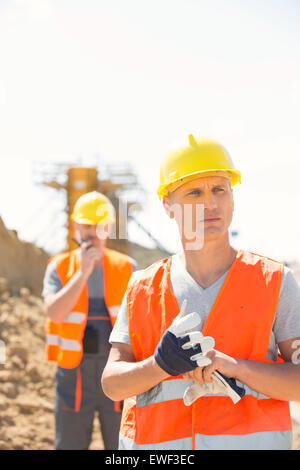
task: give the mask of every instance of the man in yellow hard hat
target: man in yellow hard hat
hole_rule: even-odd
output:
[[[100,378],[107,359],[110,347],[108,339],[130,277],[135,265],[135,261],[122,253],[106,248],[106,240],[115,221],[114,209],[110,201],[101,193],[95,191],[82,195],[75,204],[72,217],[75,227],[75,235],[79,248],[53,257],[50,261],[45,274],[43,294],[47,313],[46,340],[47,360],[57,362],[55,409],[55,449],[68,450],[88,449],[90,443],[94,416],[97,411],[101,426],[101,430],[105,449],[116,449],[121,416],[120,403],[111,401],[103,394],[100,383]]]
[[[240,174],[223,146],[212,140],[196,140],[190,135],[188,145],[169,155],[162,161],[158,192],[168,216],[175,219],[180,231],[182,251],[132,275],[114,328],[110,337],[112,348],[102,378],[103,391],[113,400],[125,399],[120,434],[119,449],[177,450],[208,449],[290,449],[292,430],[288,401],[300,401],[300,350],[300,289],[291,271],[280,263],[260,255],[237,249],[230,244],[229,230],[234,208],[232,187],[240,180]]]

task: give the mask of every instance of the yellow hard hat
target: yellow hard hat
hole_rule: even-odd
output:
[[[97,191],[93,191],[82,195],[76,202],[74,208],[71,218],[74,221],[80,224],[98,225],[99,224],[103,225],[115,222],[115,211],[113,206],[107,197]]]
[[[203,176],[212,176],[216,175],[229,177],[231,182],[231,186],[241,182],[241,176],[239,171],[235,169],[230,156],[225,148],[217,142],[209,139],[203,139],[196,141],[190,133],[188,146],[168,154],[164,159],[161,165],[160,172],[160,183],[157,193],[160,199],[176,189],[181,185],[193,179]]]

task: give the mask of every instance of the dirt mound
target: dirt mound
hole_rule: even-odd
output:
[[[50,449],[53,441],[53,419],[52,415],[53,403],[53,378],[54,368],[52,364],[45,365],[44,313],[41,299],[32,295],[27,288],[22,288],[20,297],[11,296],[7,288],[7,282],[2,278],[0,283],[1,287],[0,308],[0,336],[6,347],[6,363],[0,366],[0,449]]]
[[[18,293],[21,287],[28,287],[34,295],[40,295],[42,290],[42,284],[44,273],[49,255],[42,249],[37,247],[33,244],[20,240],[14,230],[7,230],[0,216],[0,277],[4,277],[11,282],[11,288],[14,294]]]
[[[5,364],[0,364],[0,449],[53,449],[54,423],[53,411],[55,364],[45,362],[45,337],[44,333],[45,317],[42,299],[32,295],[28,288],[21,288],[19,297],[10,295],[8,283],[5,279],[0,278],[0,338],[5,344],[5,352],[6,360]],[[91,449],[103,449],[102,439],[99,430],[95,429]]]

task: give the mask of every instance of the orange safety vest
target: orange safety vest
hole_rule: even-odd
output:
[[[83,349],[82,340],[87,321],[88,307],[88,288],[86,283],[76,304],[62,323],[55,323],[48,317],[46,323],[46,350],[47,360],[56,362],[60,367],[69,369],[77,367],[81,361],[83,353]],[[124,295],[133,270],[132,265],[128,256],[105,247],[103,257],[104,289],[104,298],[109,314],[112,325],[114,325]],[[80,249],[78,249],[55,256],[50,261],[54,260],[57,273],[63,286],[72,278],[79,266],[78,254]]]
[[[270,398],[261,394],[237,381],[238,385],[245,388],[245,396],[235,405],[228,396],[222,394],[201,397],[190,406],[184,406],[182,396],[189,383],[179,376],[168,378],[145,393],[125,400],[120,433],[120,449],[238,449],[289,448],[291,444],[291,421],[288,402]],[[240,250],[228,273],[205,323],[202,333],[215,339],[215,349],[233,357],[266,363],[273,362],[266,358],[270,336],[279,297],[283,264],[258,255]],[[127,291],[127,304],[130,340],[136,361],[141,361],[153,355],[156,347],[165,331],[179,312],[178,302],[170,286],[170,270],[172,258],[167,258],[154,264],[145,270],[135,273],[130,282]],[[284,362],[280,357],[277,362]]]

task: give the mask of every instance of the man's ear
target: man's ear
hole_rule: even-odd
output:
[[[162,200],[163,206],[169,218],[173,219],[174,217],[174,213],[171,208],[171,202],[169,196],[163,196]]]

